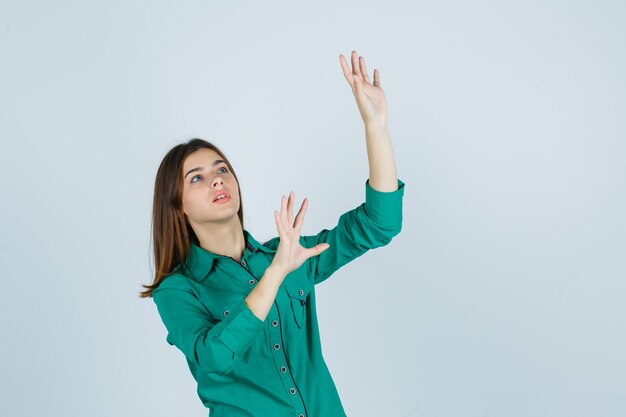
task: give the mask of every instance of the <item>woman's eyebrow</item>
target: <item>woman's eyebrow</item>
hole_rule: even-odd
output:
[[[186,178],[189,174],[193,172],[200,171],[204,168],[200,167],[197,167],[190,170],[186,173],[184,178]],[[218,159],[211,164],[211,166],[215,166],[219,164],[220,163],[225,163],[225,161],[220,159]]]

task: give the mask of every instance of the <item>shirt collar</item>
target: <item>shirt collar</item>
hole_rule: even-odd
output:
[[[190,250],[185,263],[185,268],[189,271],[191,276],[197,281],[201,281],[208,276],[212,268],[214,260],[224,257],[224,255],[219,255],[206,250],[191,242]],[[243,231],[246,248],[254,253],[261,251],[267,253],[275,253],[277,249],[276,245],[271,245],[267,246],[258,242],[245,228]],[[273,239],[265,243],[266,244],[275,240]]]

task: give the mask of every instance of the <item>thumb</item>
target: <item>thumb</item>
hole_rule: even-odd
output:
[[[320,254],[330,247],[330,244],[326,243],[321,243],[310,249],[311,254],[312,252],[311,256],[316,256]]]

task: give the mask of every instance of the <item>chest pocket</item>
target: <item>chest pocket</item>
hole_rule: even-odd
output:
[[[312,289],[313,285],[305,274],[300,273],[284,281],[285,289],[289,297],[292,312],[294,316],[294,319],[299,329],[303,328],[306,324],[308,305],[309,301],[308,296]]]
[[[242,294],[234,294],[223,297],[217,299],[217,305],[219,317],[217,318],[222,321],[236,306],[244,300],[245,296]]]
[[[245,295],[229,294],[215,294],[203,297],[202,301],[205,307],[209,312],[215,321],[219,322],[225,319],[231,311],[237,305],[239,301],[243,299]]]

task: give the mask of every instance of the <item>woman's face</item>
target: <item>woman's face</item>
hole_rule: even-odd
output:
[[[237,215],[240,205],[238,183],[225,162],[220,162],[222,159],[219,154],[211,149],[201,148],[188,156],[183,164],[183,194],[182,198],[183,210],[191,224],[200,224],[210,222],[227,222],[232,221],[232,217]],[[228,196],[224,199],[214,201],[221,191],[225,191]]]

